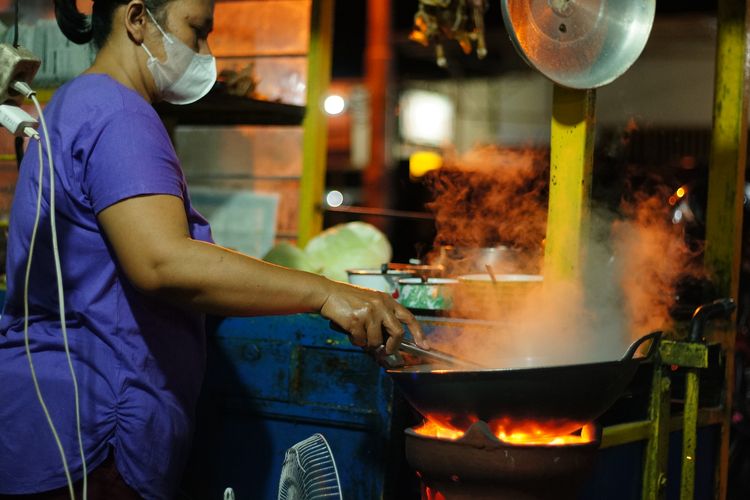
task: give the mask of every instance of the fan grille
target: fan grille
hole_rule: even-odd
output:
[[[318,433],[298,443],[286,451],[279,487],[278,500],[295,500],[342,499],[338,471],[330,447],[324,437]]]

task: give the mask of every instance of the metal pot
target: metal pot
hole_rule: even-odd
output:
[[[355,269],[347,270],[348,282],[355,285],[392,294],[398,290],[398,283],[400,279],[407,278],[414,275],[413,271],[403,270],[395,270],[384,268],[386,269]]]
[[[389,263],[386,268],[393,270],[410,272],[414,277],[427,278],[433,278],[444,277],[446,269],[440,265],[435,265],[395,263]]]
[[[595,88],[611,82],[627,70],[637,59],[646,45],[654,19],[656,0],[502,0],[501,5],[505,26],[516,49],[527,63],[553,81],[567,87],[581,89]]]
[[[539,275],[515,274],[499,274],[491,276],[486,273],[459,276],[459,285],[456,292],[454,303],[456,312],[459,316],[468,318],[477,317],[484,317],[501,318],[508,314],[508,311],[512,311],[525,304],[530,294],[539,289],[543,283],[543,277]]]
[[[484,273],[488,267],[498,274],[512,272],[516,269],[517,252],[504,246],[486,247],[461,247],[446,245],[440,247],[436,263],[443,266],[449,275],[457,275],[473,273]]]
[[[632,343],[620,360],[596,363],[516,369],[455,370],[436,365],[417,365],[387,371],[411,405],[425,417],[446,427],[466,431],[471,424],[479,419],[488,422],[502,421],[507,432],[520,431],[530,421],[544,425],[547,432],[557,435],[569,434],[599,417],[614,403],[630,382],[641,362],[652,357],[655,351],[662,332],[653,332]],[[640,346],[647,341],[652,341],[644,357],[634,357]]]

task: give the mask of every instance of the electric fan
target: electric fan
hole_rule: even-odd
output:
[[[321,434],[316,433],[310,437],[296,444],[287,450],[282,469],[279,486],[278,500],[293,500],[342,499],[341,490],[337,468],[329,445]]]

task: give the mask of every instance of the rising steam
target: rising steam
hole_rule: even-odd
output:
[[[680,228],[672,224],[667,204],[668,192],[649,196],[637,194],[616,213],[603,209],[592,209],[591,220],[592,235],[582,265],[582,278],[573,281],[510,283],[504,281],[460,284],[455,292],[453,316],[499,322],[493,327],[450,329],[433,341],[436,346],[491,367],[543,366],[619,359],[632,341],[652,331],[671,327],[669,309],[674,303],[674,284],[690,268],[694,254],[685,243]],[[543,274],[543,241],[545,236],[547,203],[547,159],[538,153],[482,148],[450,162],[446,170],[435,175],[431,182],[435,200],[431,207],[436,217],[436,248],[445,244],[470,247],[501,245],[514,249],[503,272]],[[448,253],[435,251],[433,258],[458,274],[468,271],[467,262],[451,263]]]
[[[548,161],[546,155],[532,150],[523,151],[485,147],[475,149],[458,158],[449,158],[444,168],[436,175],[429,176],[427,181],[435,196],[435,201],[427,206],[435,213],[436,231],[435,248],[449,245],[459,249],[466,248],[505,246],[512,252],[507,255],[514,255],[524,260],[514,263],[521,268],[534,271],[539,268],[546,225],[548,194],[546,176]],[[449,256],[441,255],[436,251],[432,256],[433,263],[455,265],[457,274],[464,274],[472,271],[462,262],[450,261]],[[454,257],[461,260],[466,256],[459,254]],[[449,261],[435,262],[440,258]]]

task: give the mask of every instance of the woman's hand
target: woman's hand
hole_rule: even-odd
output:
[[[398,349],[404,333],[403,322],[407,325],[417,345],[424,348],[430,348],[419,325],[413,314],[387,294],[338,282],[330,282],[330,289],[319,313],[329,319],[349,333],[353,344],[362,347],[376,348],[385,344],[387,354],[394,354]],[[384,333],[388,334],[388,339],[384,342]]]

